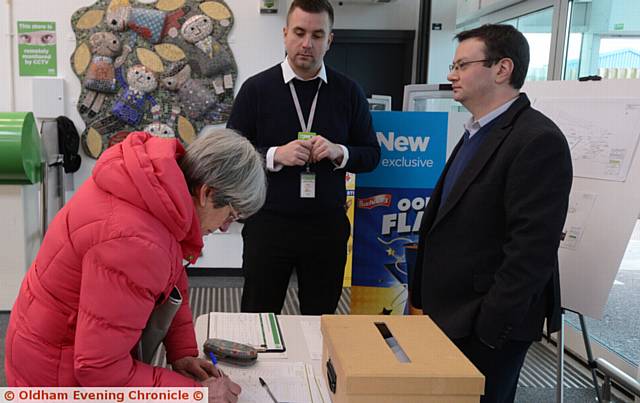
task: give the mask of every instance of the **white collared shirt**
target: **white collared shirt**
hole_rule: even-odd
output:
[[[328,82],[324,61],[318,73],[313,77],[308,79],[304,79],[298,76],[292,68],[289,63],[288,57],[285,57],[285,60],[281,64],[282,71],[283,75],[284,83],[287,84],[293,79],[296,78],[301,81],[310,81],[315,79],[319,77],[326,85]]]
[[[324,61],[318,73],[310,79],[304,79],[298,76],[292,68],[287,57],[285,59],[281,64],[284,83],[287,84],[295,78],[301,81],[310,81],[319,78],[326,84],[328,81]],[[266,157],[266,166],[269,171],[276,172],[282,169],[283,165],[274,163],[274,158],[277,147],[270,147],[267,152]],[[338,144],[343,150],[343,157],[342,161],[339,165],[334,162],[335,169],[340,169],[345,167],[349,157],[348,149],[344,145]]]
[[[476,133],[484,126],[506,111],[518,98],[518,95],[516,97],[506,102],[487,114],[481,118],[477,120],[473,120],[473,116],[469,118],[469,119],[464,125],[465,130],[469,132],[469,139]]]

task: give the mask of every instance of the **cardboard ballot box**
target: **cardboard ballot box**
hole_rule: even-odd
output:
[[[323,353],[322,370],[334,403],[433,402],[478,402],[484,390],[484,377],[435,324],[428,316],[322,315],[321,320],[321,330],[323,337]]]

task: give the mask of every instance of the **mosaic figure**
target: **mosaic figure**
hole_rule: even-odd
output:
[[[115,102],[112,110],[112,114],[124,123],[134,127],[141,122],[146,110],[147,101],[153,105],[157,104],[156,100],[149,94],[157,89],[157,80],[155,74],[143,65],[135,65],[127,70],[126,82],[122,73],[122,68],[116,69],[116,77],[124,91]]]
[[[153,118],[153,122],[145,127],[143,130],[153,135],[158,137],[171,138],[175,137],[175,132],[174,127],[175,127],[177,118],[180,113],[181,109],[177,106],[173,106],[171,112],[170,118],[168,123],[161,122],[161,109],[160,105],[156,105],[151,108]]]
[[[98,32],[91,35],[89,41],[92,54],[91,60],[83,81],[83,86],[87,91],[79,108],[80,113],[88,113],[89,117],[95,116],[101,109],[107,94],[115,94],[117,91],[117,84],[115,74],[115,69],[123,63],[130,49],[128,47],[123,57],[118,57],[114,63],[114,57],[121,55],[123,49],[120,41],[118,37],[112,33],[108,32]]]
[[[122,32],[129,28],[134,33],[131,38],[131,45],[135,44],[138,34],[147,41],[153,44],[160,42],[164,28],[166,15],[163,11],[151,9],[139,8],[135,8],[128,6],[121,6],[114,8],[106,13],[105,20],[108,28],[113,31]]]
[[[231,53],[223,46],[211,35],[214,31],[214,19],[205,15],[198,14],[190,17],[184,23],[181,28],[181,37],[187,44],[185,51],[190,64],[192,67],[194,74],[206,77],[216,77],[222,86],[217,88],[216,93],[220,94],[219,90],[222,88],[222,93],[226,89],[233,88],[233,80],[230,73],[235,67]],[[226,74],[230,77],[223,78]]]
[[[160,75],[160,83],[163,88],[172,91],[177,92],[179,100],[187,117],[192,120],[198,120],[206,117],[215,120],[219,120],[223,111],[219,104],[218,99],[208,87],[200,80],[193,79],[191,75],[191,67],[184,62],[177,62],[170,66],[165,72]]]

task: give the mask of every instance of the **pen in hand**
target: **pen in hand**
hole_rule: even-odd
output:
[[[271,391],[269,387],[263,378],[259,377],[259,380],[261,385],[266,391],[269,395],[270,396],[274,403],[278,403],[277,399],[275,397]]]
[[[219,375],[220,376],[224,376],[224,373],[218,368],[217,364],[217,360],[213,352],[209,352],[209,356],[215,369],[218,371]]]

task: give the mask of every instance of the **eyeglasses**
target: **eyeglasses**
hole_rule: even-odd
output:
[[[495,61],[492,59],[481,59],[483,60],[479,60],[465,61],[461,62],[459,61],[449,65],[449,70],[450,72],[464,70],[465,67],[470,64],[484,62],[482,63],[491,62]]]
[[[230,202],[228,205],[230,209],[229,215],[227,219],[230,222],[237,221],[243,219],[242,215],[236,211],[236,210],[232,205]]]

